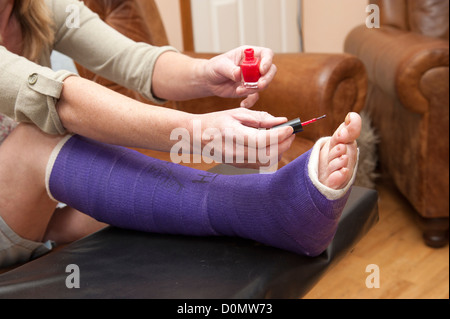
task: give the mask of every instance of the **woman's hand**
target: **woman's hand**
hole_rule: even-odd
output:
[[[105,143],[170,152],[176,155],[181,150],[183,155],[201,154],[205,162],[209,160],[241,167],[255,168],[272,166],[278,162],[285,151],[289,149],[295,137],[291,126],[269,129],[288,120],[283,117],[275,117],[267,113],[240,108],[198,115],[150,105],[145,105],[106,88],[100,85],[78,77],[70,77],[65,80],[63,91],[57,105],[57,111],[65,128],[70,132],[88,137]]]
[[[247,97],[241,102],[241,107],[251,108],[257,101],[259,97],[258,92],[266,89],[274,77],[277,71],[276,67],[272,62],[274,54],[270,49],[259,47],[252,47],[255,52],[255,57],[260,58],[260,69],[261,77],[258,82],[258,89],[251,89],[245,88],[242,84],[240,65],[244,58],[244,50],[250,47],[244,46],[230,51],[215,57],[207,61],[204,65],[204,74],[206,78],[206,85],[212,94],[221,97],[235,98],[238,97]]]
[[[276,125],[286,122],[286,118],[275,117],[265,112],[254,111],[242,108],[223,111],[205,114],[194,117],[190,123],[191,128],[190,132],[191,136],[190,141],[192,148],[192,153],[201,154],[204,161],[223,163],[230,164],[237,167],[254,168],[274,166],[280,160],[283,153],[289,149],[295,137],[293,134],[293,129],[289,126],[271,130],[267,130]],[[174,150],[176,154],[179,150]]]
[[[261,77],[258,82],[256,89],[245,88],[242,84],[241,70],[240,66],[245,56],[244,52],[249,46],[243,46],[214,57],[208,60],[207,59],[193,58],[186,55],[170,51],[166,52],[159,57],[155,65],[152,81],[152,91],[154,95],[162,99],[181,101],[211,96],[217,96],[227,98],[245,98],[241,103],[241,107],[250,108],[256,103],[259,97],[259,92],[267,88],[277,72],[277,68],[272,62],[274,54],[271,49],[259,47],[253,47],[255,56],[260,59],[260,71]]]

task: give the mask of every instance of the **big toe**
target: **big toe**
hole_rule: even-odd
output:
[[[331,147],[334,147],[339,144],[352,144],[359,136],[361,132],[361,117],[356,113],[353,112],[348,114],[345,120],[335,132],[333,135],[331,143]]]
[[[352,112],[348,114],[344,123],[348,132],[348,136],[349,140],[348,143],[352,143],[354,141],[359,137],[361,132],[362,122],[360,115],[357,113]]]

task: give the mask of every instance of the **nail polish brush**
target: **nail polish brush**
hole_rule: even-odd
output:
[[[303,127],[307,125],[311,124],[318,121],[319,120],[326,118],[326,115],[323,115],[323,116],[316,118],[303,122],[301,122],[300,118],[297,118],[295,119],[282,124],[274,127],[272,128],[277,128],[281,127],[290,126],[294,129],[294,134],[298,133],[303,132]]]

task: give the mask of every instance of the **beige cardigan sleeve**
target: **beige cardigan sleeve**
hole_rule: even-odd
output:
[[[60,120],[55,108],[56,103],[60,96],[64,79],[73,74],[67,71],[61,71],[55,72],[49,68],[38,65],[24,58],[9,52],[2,46],[0,46],[0,113],[12,118],[19,122],[31,122],[35,124],[44,131],[50,134],[64,134],[65,130]]]
[[[72,58],[79,63],[92,71],[125,87],[138,91],[148,99],[158,103],[165,102],[152,95],[151,83],[154,66],[158,57],[163,53],[170,50],[177,51],[171,47],[154,47],[144,43],[137,43],[127,38],[107,25],[81,2],[77,0],[47,0],[46,2],[52,11],[55,25],[55,38],[54,49]],[[9,52],[4,47],[0,45],[0,112],[20,122],[33,122],[44,131],[51,134],[62,134],[67,133],[61,122],[55,108],[56,103],[60,96],[64,80],[73,74],[67,71],[60,71],[56,72],[47,67],[41,66]],[[75,13],[79,19],[79,24],[69,20]]]

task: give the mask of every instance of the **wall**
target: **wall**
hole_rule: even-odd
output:
[[[181,17],[180,13],[179,0],[155,0],[163,20],[167,34],[170,44],[176,48],[181,51],[183,48],[183,42],[181,26]]]
[[[300,47],[300,40],[297,25],[298,0],[191,0],[195,46],[197,52],[224,52],[242,45],[252,45],[269,47],[275,52],[298,52]]]
[[[303,0],[304,39],[304,48],[306,52],[325,52],[338,53],[343,51],[343,47],[346,35],[356,26],[364,24],[368,14],[365,10],[368,4],[368,0]]]
[[[303,18],[304,24],[303,28],[304,46],[306,52],[323,52],[338,53],[343,51],[343,46],[346,36],[353,27],[364,23],[368,14],[365,10],[369,0],[303,0]],[[178,0],[156,0],[156,1],[164,22],[170,43],[178,49],[182,51],[183,45],[180,12]]]

